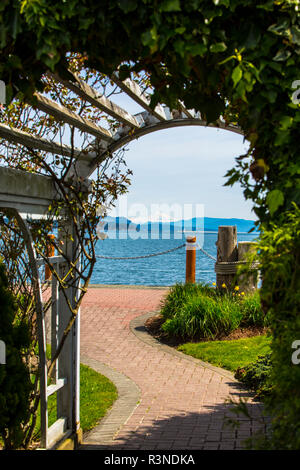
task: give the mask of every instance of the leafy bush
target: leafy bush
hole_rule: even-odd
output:
[[[186,339],[193,339],[198,338],[209,339],[213,339],[219,336],[226,335],[239,327],[256,326],[264,326],[264,315],[260,303],[259,293],[249,294],[244,296],[238,293],[234,294],[227,292],[221,293],[206,285],[196,284],[177,284],[170,291],[162,306],[161,313],[165,320],[162,326],[163,331],[171,335],[177,336]]]
[[[263,398],[271,394],[273,388],[270,380],[272,367],[271,358],[271,353],[261,356],[256,361],[251,363],[244,367],[241,367],[236,370],[235,377],[237,379],[246,385],[247,388],[251,389],[256,392],[257,397]]]
[[[209,286],[200,284],[194,284],[190,283],[184,284],[178,283],[171,287],[166,299],[162,302],[161,313],[165,319],[172,318],[185,303],[188,299],[198,294],[202,294],[213,295],[213,291]]]
[[[268,320],[263,311],[261,304],[260,295],[258,291],[257,291],[249,295],[245,295],[240,303],[240,307],[243,313],[243,317],[241,322],[241,326],[252,326],[263,327],[268,325]]]
[[[32,388],[29,371],[22,357],[22,351],[29,346],[29,331],[26,322],[21,320],[17,316],[17,308],[12,295],[8,290],[8,285],[3,265],[0,264],[0,338],[6,344],[6,364],[0,365],[0,434],[3,440],[6,449],[16,448],[20,446],[23,439],[22,424],[27,421],[29,414],[29,399]]]
[[[262,264],[262,274],[263,282],[261,292],[261,296],[264,308],[268,315],[272,337],[272,361],[271,380],[273,385],[272,392],[264,401],[268,412],[272,415],[272,449],[300,450],[300,365],[292,363],[293,342],[300,339],[300,209],[295,204],[293,211],[282,214],[282,219],[263,230],[260,243],[260,256]]]
[[[167,319],[162,328],[165,332],[185,338],[194,338],[199,336],[205,338],[213,338],[222,333],[228,334],[232,330],[237,327],[241,319],[240,316],[241,313],[236,303],[231,304],[228,300],[210,296],[205,294],[200,293],[186,299],[181,307],[172,318]]]

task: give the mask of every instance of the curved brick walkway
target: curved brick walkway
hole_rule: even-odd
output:
[[[240,449],[244,440],[260,428],[261,408],[233,377],[230,373],[214,367],[161,345],[145,333],[141,316],[159,309],[160,302],[166,293],[166,289],[111,287],[89,288],[83,304],[81,318],[81,352],[83,361],[101,372],[111,371],[110,379],[116,378],[116,384],[121,394],[119,401],[101,424],[86,436],[82,448],[91,449],[126,449],[161,450],[178,449],[190,450],[197,449]],[[240,426],[234,431],[224,425],[224,416],[232,416],[227,398],[237,401],[241,398],[248,398],[248,408],[252,418],[239,418]]]

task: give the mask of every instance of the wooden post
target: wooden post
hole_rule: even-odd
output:
[[[237,236],[237,226],[219,226],[218,231],[218,239],[216,243],[217,247],[217,262],[233,262],[238,261]],[[216,280],[217,288],[220,290],[225,283],[227,289],[231,289],[234,284],[235,274],[231,273],[216,273]]]
[[[252,292],[257,289],[258,279],[258,273],[257,269],[253,269],[246,274],[242,274],[239,276],[237,281],[241,292]],[[251,253],[256,252],[257,243],[248,241],[242,241],[238,243],[238,261],[247,261],[247,254]]]
[[[196,236],[188,236],[186,239],[186,283],[195,283],[195,279],[196,259],[196,245],[195,247],[196,240]]]
[[[47,257],[51,257],[54,256],[55,252],[54,247],[51,243],[50,240],[52,240],[56,237],[55,236],[54,234],[48,234],[49,242],[49,243],[46,248],[46,255]],[[51,280],[52,275],[49,267],[46,263],[45,268],[45,280]]]
[[[66,418],[67,422],[67,429],[76,435],[80,428],[79,415],[79,394],[80,346],[80,314],[79,312],[65,342],[59,357],[58,366],[58,377],[66,379],[66,385],[59,390],[57,394],[57,416],[60,418]],[[76,260],[77,256],[77,238],[73,222],[67,218],[62,223],[62,229],[60,238],[63,242],[63,248],[68,258],[72,261]],[[58,335],[58,343],[71,317],[71,312],[64,295],[59,290],[58,307],[59,314]],[[79,281],[75,284],[70,286],[65,290],[68,300],[73,308],[74,304],[79,294]],[[60,273],[63,276],[68,268],[67,263],[60,264]],[[72,235],[73,243],[70,239],[69,235]],[[80,271],[80,264],[78,268]]]

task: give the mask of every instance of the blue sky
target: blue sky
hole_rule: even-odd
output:
[[[151,204],[183,204],[203,205],[205,217],[256,219],[255,215],[252,211],[252,205],[250,201],[245,201],[240,186],[237,184],[232,187],[223,187],[226,180],[225,173],[234,166],[236,157],[246,152],[248,145],[240,135],[224,130],[193,126],[163,130],[147,135],[131,142],[125,155],[128,167],[133,171],[132,182],[126,197],[126,207],[136,204],[144,205],[149,209]],[[124,94],[112,96],[113,100],[132,114],[142,111],[140,107]],[[129,215],[121,211],[116,214],[111,212],[110,215]]]
[[[144,204],[148,207],[152,204],[204,204],[204,216],[213,217],[255,219],[250,202],[245,201],[240,186],[224,187],[226,171],[234,166],[234,158],[245,152],[248,144],[243,142],[243,137],[228,131],[193,126],[164,130],[142,137],[138,140],[131,142],[126,153],[126,161],[128,166],[133,172],[132,181],[127,198],[127,205]]]

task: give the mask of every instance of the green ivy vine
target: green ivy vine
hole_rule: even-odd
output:
[[[252,200],[262,233],[261,263],[264,275],[262,293],[264,308],[271,313],[272,322],[274,365],[274,395],[271,403],[277,447],[300,449],[300,436],[294,425],[300,421],[300,369],[290,364],[291,340],[300,339],[299,262],[300,152],[299,138],[300,126],[300,106],[296,97],[295,85],[300,78],[300,29],[299,0],[126,0],[105,0],[98,2],[91,0],[2,0],[0,7],[0,78],[6,82],[8,99],[17,95],[31,97],[34,90],[43,88],[41,76],[48,68],[67,78],[66,53],[71,52],[85,54],[88,67],[109,75],[119,67],[120,78],[124,78],[135,72],[146,72],[153,90],[152,107],[159,101],[175,108],[180,98],[187,108],[195,108],[210,123],[222,116],[228,122],[237,122],[250,144],[247,154],[237,157],[235,167],[227,172],[227,184],[231,185],[238,181],[242,185],[245,198]],[[290,424],[291,433],[286,432]]]

